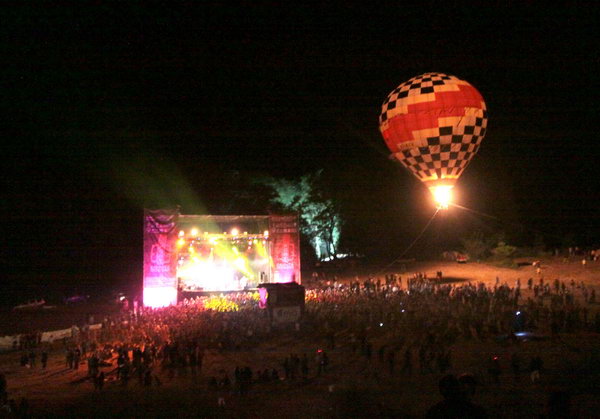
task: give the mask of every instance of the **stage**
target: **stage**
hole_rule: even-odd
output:
[[[211,215],[183,215],[176,210],[146,210],[144,221],[144,306],[159,307],[175,304],[182,299],[204,294],[244,291],[257,288],[258,284],[273,283],[301,282],[300,271],[299,229],[297,215],[239,215],[233,216]]]

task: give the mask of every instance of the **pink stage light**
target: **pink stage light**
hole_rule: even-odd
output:
[[[143,293],[143,297],[144,305],[148,307],[155,308],[165,307],[177,304],[177,289],[170,287],[153,287],[151,288],[144,288]]]
[[[286,283],[295,282],[295,274],[293,270],[286,269],[282,269],[274,273],[274,282],[279,283]]]

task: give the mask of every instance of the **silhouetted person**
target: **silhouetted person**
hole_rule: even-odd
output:
[[[102,390],[105,380],[105,376],[104,372],[101,371],[98,375],[93,378],[94,379],[95,389],[98,390]]]
[[[477,381],[473,375],[468,373],[462,373],[458,378],[461,388],[463,395],[467,401],[473,403],[473,399],[475,395],[477,386],[478,385]],[[485,409],[481,406],[473,404],[482,413],[483,417],[487,416]]]
[[[543,366],[543,362],[540,356],[536,356],[531,358],[530,363],[530,374],[531,382],[534,383],[540,380],[540,372]]]
[[[445,375],[439,382],[439,390],[444,399],[433,406],[427,411],[426,417],[429,418],[486,418],[487,414],[483,408],[471,402],[466,395],[458,379],[453,375]]]
[[[513,371],[515,381],[518,381],[520,378],[520,358],[517,353],[513,353],[511,357],[511,367]]]
[[[66,366],[70,369],[74,368],[73,367],[74,354],[72,349],[68,349],[66,353]]]
[[[552,419],[557,418],[571,418],[571,402],[569,394],[563,391],[555,391],[550,394],[547,407],[548,413],[547,417]]]
[[[7,391],[7,383],[5,375],[2,373],[0,373],[0,405],[5,405],[8,394]]]
[[[404,355],[404,363],[402,369],[402,373],[405,373],[410,376],[412,375],[412,353],[410,348],[407,348]]]
[[[308,362],[308,358],[306,353],[305,352],[302,356],[301,361],[301,367],[300,365],[301,372],[303,379],[307,379],[309,372]]]
[[[489,374],[491,375],[495,383],[499,383],[500,381],[501,369],[500,365],[499,358],[498,356],[493,356],[490,360],[490,365],[488,369]]]
[[[41,354],[41,360],[42,368],[45,369],[47,365],[48,357],[48,352],[45,350],[43,350]]]
[[[27,399],[23,397],[20,402],[17,413],[17,417],[21,418],[25,418],[30,417],[29,414],[29,404]]]
[[[29,359],[29,364],[32,368],[36,366],[36,354],[32,349],[29,353],[28,357]]]

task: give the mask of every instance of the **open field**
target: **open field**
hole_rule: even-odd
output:
[[[183,375],[171,377],[167,371],[157,370],[162,386],[143,387],[134,378],[127,387],[114,380],[114,365],[103,368],[108,378],[105,388],[99,393],[86,378],[87,367],[84,363],[78,371],[65,368],[64,351],[58,344],[51,353],[48,368],[43,372],[39,366],[28,368],[19,366],[19,352],[0,354],[0,370],[6,375],[10,397],[16,400],[26,397],[35,417],[221,417],[250,418],[281,417],[298,418],[357,417],[423,417],[428,407],[441,400],[437,386],[440,374],[415,372],[410,376],[401,374],[398,369],[393,374],[374,355],[371,362],[351,350],[348,333],[344,329],[337,331],[335,348],[329,350],[331,364],[328,371],[318,377],[312,357],[316,350],[327,345],[326,337],[307,333],[284,332],[250,347],[243,347],[236,351],[207,350],[200,376]],[[452,365],[449,372],[457,374],[469,371],[481,381],[475,401],[486,408],[490,417],[529,418],[544,413],[549,394],[556,390],[569,392],[573,412],[582,417],[595,417],[600,408],[600,334],[583,332],[576,334],[561,334],[559,339],[512,342],[508,340],[459,340],[452,347]],[[219,375],[221,370],[232,371],[235,366],[250,366],[254,371],[269,368],[281,369],[281,361],[291,353],[308,353],[311,359],[309,380],[283,380],[254,384],[248,395],[242,396],[208,389],[208,377]],[[413,272],[425,272],[432,278],[438,270],[455,281],[484,282],[492,286],[498,277],[512,286],[520,277],[525,299],[530,295],[525,283],[529,277],[540,280],[532,266],[511,269],[473,263],[425,262],[408,265],[406,276]],[[542,261],[542,274],[546,280],[560,279],[582,281],[589,287],[600,290],[600,262],[591,262],[584,268],[579,261],[564,262],[555,258]],[[532,383],[525,372],[516,381],[508,364],[508,355],[519,351],[524,361],[539,353],[545,360],[540,382]],[[492,355],[499,355],[502,361],[503,371],[498,384],[488,377],[486,361]],[[46,323],[60,327],[58,320],[31,314],[28,321],[41,329]],[[383,330],[372,338],[375,349],[387,341],[389,336]],[[227,403],[224,409],[217,408],[217,399],[222,396]],[[342,282],[349,278],[339,276]],[[599,310],[595,304],[590,310]]]

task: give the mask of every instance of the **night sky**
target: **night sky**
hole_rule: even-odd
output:
[[[525,242],[540,234],[551,247],[570,240],[586,246],[599,244],[597,123],[599,58],[596,31],[599,8],[593,2],[554,6],[533,2],[428,2],[412,7],[397,1],[395,7],[320,5],[302,6],[294,2],[189,2],[156,9],[137,2],[70,8],[27,4],[2,8],[2,107],[3,111],[2,242],[0,257],[7,273],[5,290],[21,286],[10,278],[27,278],[28,283],[49,285],[91,277],[93,281],[124,282],[140,279],[142,208],[180,204],[183,213],[267,213],[269,204],[245,193],[248,180],[258,175],[293,178],[322,168],[335,188],[357,196],[346,208],[347,234],[364,243],[364,253],[397,256],[416,235],[434,211],[426,189],[398,164],[391,161],[377,125],[382,101],[392,89],[413,76],[432,71],[453,74],[472,83],[485,98],[489,113],[488,131],[480,150],[457,184],[458,203],[482,214],[455,209],[437,219],[422,246],[455,246],[459,237],[474,229],[518,231],[513,239]]]

